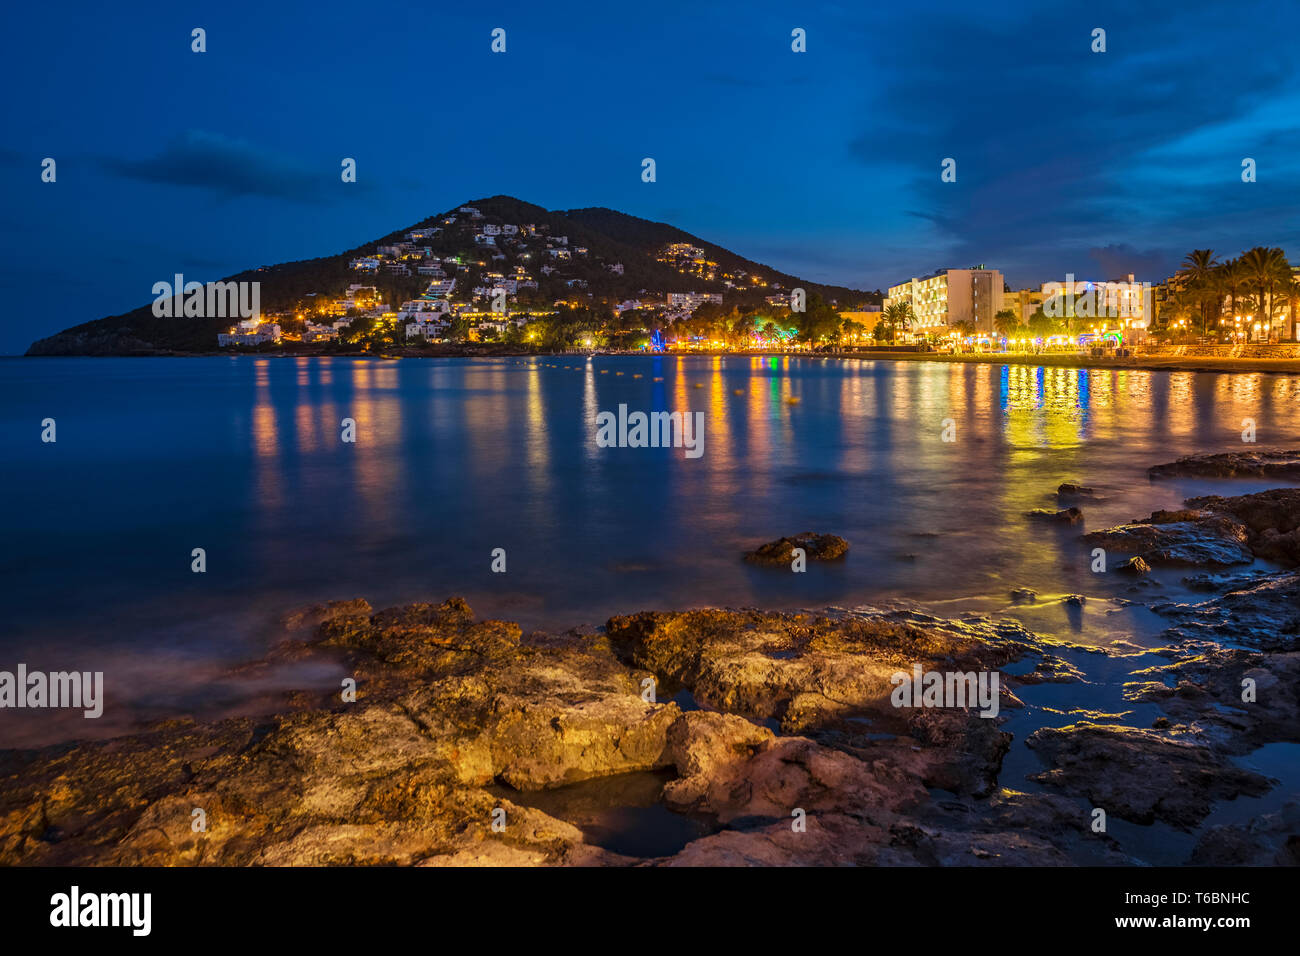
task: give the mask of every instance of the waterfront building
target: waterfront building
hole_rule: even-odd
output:
[[[916,319],[913,331],[920,334],[941,331],[958,322],[971,322],[976,332],[991,333],[994,329],[995,316],[1003,307],[1005,283],[1001,271],[980,267],[965,269],[946,269],[890,287],[887,303],[902,301],[911,304]]]

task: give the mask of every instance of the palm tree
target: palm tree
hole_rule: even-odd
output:
[[[995,319],[995,329],[999,334],[1009,337],[1017,330],[1020,324],[1020,317],[1014,309],[1003,309],[996,314]]]
[[[894,337],[893,331],[900,327],[905,331],[910,330],[915,318],[913,309],[910,303],[902,301],[892,303],[884,310],[883,318],[891,331],[891,341]]]
[[[1300,305],[1300,278],[1293,273],[1287,280],[1282,288],[1288,299],[1289,325],[1290,336],[1292,340],[1296,339],[1297,323],[1297,309]]]
[[[1201,307],[1202,329],[1207,329],[1209,320],[1207,304],[1212,300],[1212,282],[1218,262],[1212,249],[1197,249],[1186,255],[1177,276],[1184,281],[1189,289],[1197,294]]]
[[[1278,248],[1255,247],[1242,254],[1242,259],[1247,278],[1253,283],[1257,291],[1260,310],[1260,320],[1266,333],[1271,329],[1272,305],[1273,293],[1283,275],[1290,279],[1290,267],[1282,250]]]
[[[1217,270],[1217,284],[1219,292],[1228,298],[1228,314],[1235,314],[1239,292],[1244,280],[1244,270],[1240,259],[1230,259],[1221,264]]]
[[[1185,330],[1195,311],[1195,297],[1189,292],[1185,290],[1176,290],[1168,296],[1161,310],[1162,315],[1166,329],[1170,332],[1176,334]]]

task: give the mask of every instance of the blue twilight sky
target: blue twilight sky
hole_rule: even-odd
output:
[[[555,209],[600,205],[668,222],[752,258],[809,279],[873,289],[943,266],[1001,267],[1014,288],[1075,274],[1104,279],[1130,272],[1158,281],[1194,246],[1232,254],[1255,244],[1278,245],[1300,258],[1300,3],[1177,0],[851,3],[567,2],[528,3],[170,2],[22,4],[10,9],[0,48],[6,114],[0,151],[1,353],[21,352],[33,340],[67,326],[148,303],[152,284],[177,272],[204,281],[262,264],[332,254],[475,197],[505,193]],[[357,158],[359,183],[340,182],[341,158]],[[190,30],[206,28],[208,52],[191,53]],[[492,28],[507,29],[507,53],[490,52]],[[641,183],[641,159],[656,158],[658,182]],[[57,159],[57,183],[40,182],[42,158]],[[1257,160],[1258,182],[1241,182],[1242,158]],[[940,182],[940,163],[957,159],[957,183]],[[807,30],[807,53],[790,51],[794,27]],[[1089,50],[1096,27],[1106,29],[1107,53]]]

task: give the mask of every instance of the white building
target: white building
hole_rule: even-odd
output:
[[[705,293],[687,292],[683,293],[668,293],[668,307],[675,309],[683,309],[692,312],[705,302],[712,302],[721,305],[723,301],[722,295],[717,293],[713,294]]]
[[[301,340],[306,343],[338,340],[339,335],[337,328],[325,325],[317,325],[307,321]]]
[[[427,340],[444,338],[450,327],[450,322],[446,319],[440,319],[427,321],[406,323],[406,339],[419,338]]]
[[[942,270],[922,278],[913,278],[890,288],[886,304],[905,301],[911,305],[915,318],[914,332],[923,333],[945,330],[958,322],[969,322],[976,332],[991,333],[995,330],[995,316],[1002,310],[1005,284],[1000,270],[979,268]]]
[[[281,336],[281,329],[278,324],[262,322],[258,319],[246,319],[241,321],[227,333],[219,333],[218,338],[219,347],[224,347],[238,345],[257,345],[265,343],[278,343]]]

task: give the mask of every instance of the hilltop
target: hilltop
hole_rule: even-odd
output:
[[[559,299],[581,299],[597,304],[666,296],[674,292],[721,293],[728,304],[751,305],[799,286],[847,309],[880,299],[873,293],[809,282],[754,261],[677,228],[600,207],[555,211],[508,196],[496,196],[467,202],[331,256],[249,269],[214,282],[259,282],[263,313],[289,312],[309,306],[315,297],[337,298],[355,282],[376,286],[381,300],[394,305],[417,297],[427,288],[431,277],[418,271],[421,264],[441,261],[448,277],[456,278],[457,297],[465,296],[490,273],[508,274],[511,269],[537,283],[519,288],[520,303],[547,308]],[[82,323],[31,344],[27,355],[110,355],[213,351],[217,334],[230,328],[232,318],[157,318],[152,312],[152,301],[131,311]],[[402,274],[402,264],[384,258],[378,250],[400,244],[408,274]],[[500,229],[532,229],[517,240],[501,235]],[[484,244],[486,230],[501,238],[498,244]],[[377,257],[379,263],[373,270],[356,262]],[[568,254],[547,256],[562,244]],[[160,268],[160,278],[171,279],[168,268]],[[525,235],[540,242],[524,243]]]

